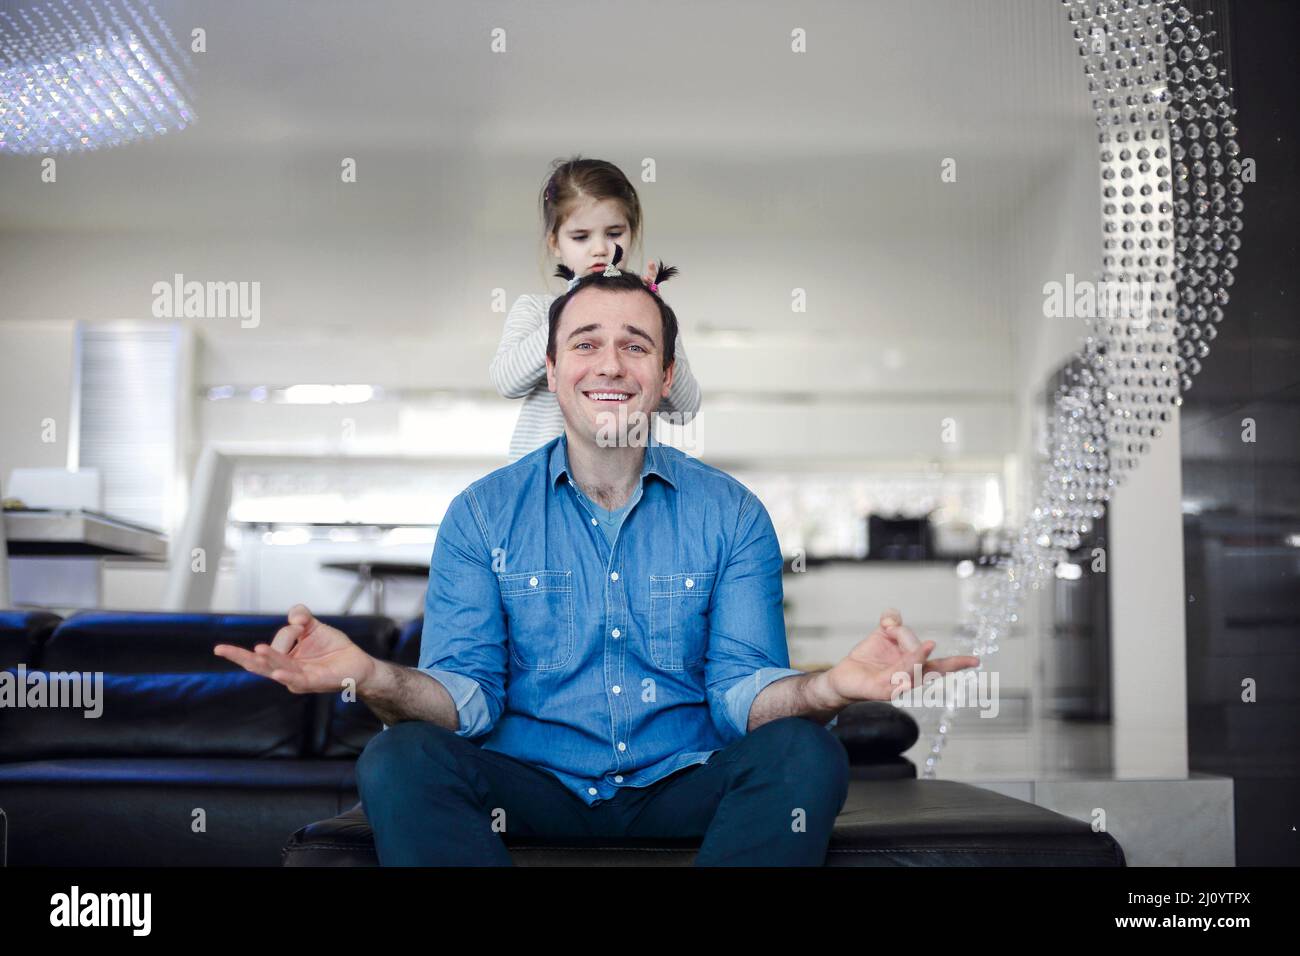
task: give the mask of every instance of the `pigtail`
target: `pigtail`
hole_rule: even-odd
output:
[[[569,280],[573,280],[575,276],[575,272],[565,264],[561,263],[557,265],[554,274],[555,276]]]
[[[679,271],[676,267],[666,266],[660,262],[653,284],[657,285],[677,275]]]
[[[658,267],[655,277],[647,286],[648,290],[657,295],[659,291],[659,284],[677,275],[679,270],[676,267],[666,266],[661,262]]]

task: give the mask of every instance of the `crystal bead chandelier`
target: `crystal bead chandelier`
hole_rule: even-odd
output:
[[[0,154],[50,154],[114,147],[184,129],[195,121],[191,106],[191,58],[147,1],[141,7],[127,0],[84,0],[76,6],[66,0],[9,12],[0,9]]]
[[[987,659],[1017,622],[1027,593],[1038,589],[1104,514],[1107,503],[1181,405],[1223,321],[1240,245],[1243,180],[1230,90],[1213,31],[1203,28],[1206,17],[1173,0],[1062,0],[1092,99],[1098,133],[1102,211],[1102,268],[1099,285],[1143,289],[1139,302],[1089,318],[1084,343],[1054,395],[1046,432],[1047,459],[1041,463],[1033,505],[1022,528],[1006,534],[996,563],[980,571],[972,600],[963,611],[964,652]],[[956,719],[956,705],[950,702],[943,708],[922,775],[932,778]]]

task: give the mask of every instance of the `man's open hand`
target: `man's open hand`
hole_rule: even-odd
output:
[[[889,608],[882,614],[878,628],[852,649],[848,655],[825,674],[825,687],[840,700],[840,708],[856,701],[870,700],[889,701],[897,688],[899,692],[912,688],[914,665],[922,665],[922,682],[928,675],[952,672],[979,666],[979,658],[974,656],[952,656],[931,661],[927,659],[935,646],[935,641],[920,642],[911,630],[902,624],[901,613]],[[894,674],[903,674],[895,683]]]
[[[217,644],[213,653],[229,660],[252,672],[276,680],[294,693],[331,693],[340,691],[350,677],[359,688],[373,672],[375,661],[342,632],[317,620],[306,606],[297,603],[288,612],[288,624],[279,630],[270,644],[257,644],[253,651],[227,644]]]

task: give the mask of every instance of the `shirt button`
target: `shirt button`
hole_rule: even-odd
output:
[[[693,588],[695,582],[691,579],[688,579],[684,582],[687,589]]]
[[[612,572],[610,576],[612,581],[617,581],[619,577],[618,572]]]
[[[618,628],[614,628],[611,633],[614,638],[619,638],[621,635],[621,630]]]
[[[615,694],[621,694],[621,687],[618,685],[614,685],[612,688],[612,692]]]
[[[613,780],[617,783],[623,783],[623,775],[616,775]]]
[[[531,577],[529,581],[530,586],[535,587],[538,585],[538,577]]]
[[[594,517],[590,520],[593,525],[597,525],[598,524],[598,520]]]
[[[626,751],[626,746],[625,742],[620,742],[616,745],[619,751]]]
[[[596,788],[590,787],[587,792],[591,795],[596,795],[598,792]]]

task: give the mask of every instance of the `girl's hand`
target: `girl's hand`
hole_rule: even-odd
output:
[[[657,262],[654,260],[650,260],[647,264],[645,273],[643,277],[643,282],[647,285],[653,282],[657,273]]]

